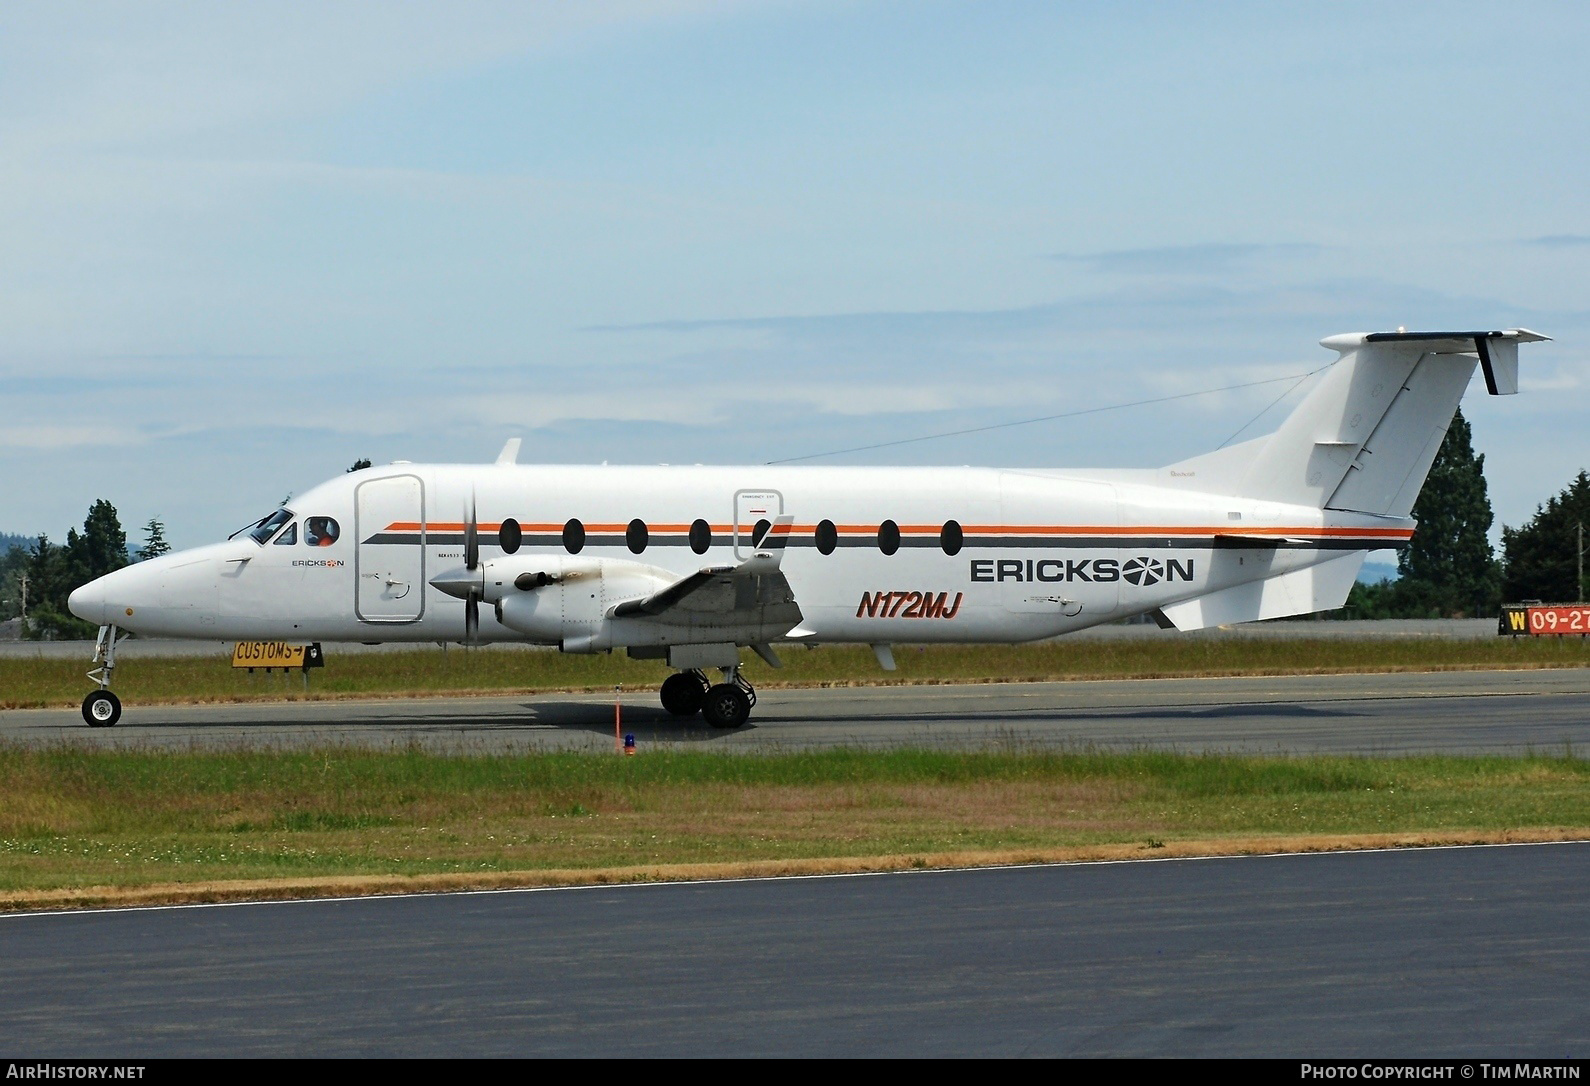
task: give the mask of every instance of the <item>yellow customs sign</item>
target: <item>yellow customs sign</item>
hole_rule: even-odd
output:
[[[268,641],[240,641],[235,644],[231,664],[233,668],[264,668],[305,669],[324,666],[319,643],[307,645]]]

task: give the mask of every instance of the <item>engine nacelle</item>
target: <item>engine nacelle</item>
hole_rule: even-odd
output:
[[[568,652],[598,652],[612,648],[610,610],[619,603],[649,596],[677,580],[677,576],[665,570],[630,560],[549,555],[499,558],[484,563],[484,599],[495,604],[497,619],[502,625],[544,643],[557,643]]]

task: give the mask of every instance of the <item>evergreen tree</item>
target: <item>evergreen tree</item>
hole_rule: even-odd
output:
[[[1585,598],[1586,585],[1576,583],[1578,575],[1579,524],[1585,525],[1586,535],[1590,539],[1590,473],[1582,470],[1563,491],[1540,506],[1531,521],[1519,528],[1503,528],[1505,569],[1503,589],[1505,598],[1511,603],[1535,598],[1548,602],[1576,602]]]
[[[1386,579],[1374,583],[1356,582],[1351,588],[1343,608],[1325,613],[1325,617],[1338,619],[1357,620],[1371,619],[1376,620],[1402,617],[1398,608],[1397,583]]]
[[[30,604],[26,635],[36,639],[84,638],[93,636],[95,627],[71,615],[66,603],[72,591],[94,579],[127,565],[126,538],[114,506],[102,499],[92,505],[80,533],[75,529],[69,530],[65,546],[56,547],[42,533],[32,549],[27,568]]]
[[[373,463],[367,458],[358,458],[350,468],[346,469],[346,473],[351,473],[371,467]]]
[[[1407,616],[1477,616],[1494,612],[1499,598],[1499,569],[1487,535],[1494,519],[1483,474],[1484,456],[1474,454],[1470,427],[1460,409],[1455,416],[1412,511],[1418,525],[1410,544],[1399,553],[1398,612]]]
[[[66,545],[67,559],[72,575],[76,578],[81,578],[73,588],[127,565],[129,561],[126,548],[126,533],[120,524],[116,508],[104,499],[94,501],[84,522],[84,531],[79,535],[75,530],[69,531]]]
[[[64,601],[70,592],[64,549],[50,542],[46,534],[41,533],[30,550],[26,570],[28,581],[28,612],[24,628],[24,636],[34,639],[54,639],[73,636],[75,631],[61,624],[70,621],[65,613]]]
[[[138,560],[143,561],[169,553],[171,548],[165,538],[163,524],[158,518],[152,517],[144,527],[146,542],[137,552]]]
[[[0,621],[9,620],[20,615],[23,603],[21,580],[28,566],[29,552],[22,546],[11,544],[6,548],[4,556],[0,560]]]

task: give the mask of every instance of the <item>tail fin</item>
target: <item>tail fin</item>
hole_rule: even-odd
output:
[[[1200,487],[1266,500],[1404,518],[1412,508],[1476,365],[1483,367],[1488,390],[1493,396],[1517,393],[1517,344],[1548,339],[1524,328],[1501,331],[1357,333],[1328,337],[1320,345],[1339,351],[1341,357],[1273,435],[1169,467],[1172,475],[1196,469]]]

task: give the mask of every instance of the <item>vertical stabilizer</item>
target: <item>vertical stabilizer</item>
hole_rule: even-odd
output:
[[[1523,328],[1503,331],[1354,333],[1326,338],[1322,345],[1340,352],[1340,358],[1270,438],[1244,444],[1242,457],[1213,454],[1169,467],[1170,472],[1196,467],[1201,488],[1277,502],[1396,517],[1408,516],[1476,366],[1483,369],[1488,391],[1499,395],[1517,392],[1517,345],[1547,339]]]

